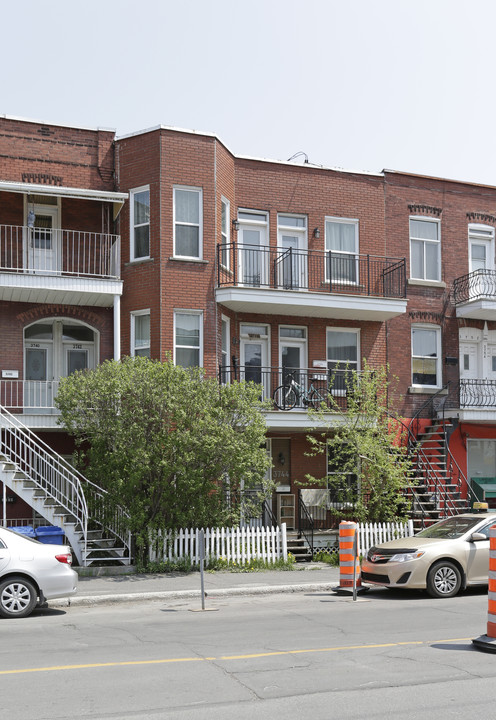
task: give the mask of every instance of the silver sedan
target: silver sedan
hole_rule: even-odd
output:
[[[363,561],[361,577],[363,582],[393,588],[426,589],[431,596],[441,598],[452,597],[467,586],[488,584],[489,566],[489,530],[496,522],[496,513],[468,513],[444,519],[413,536],[383,543],[372,547]]]
[[[73,596],[76,592],[78,575],[72,568],[72,554],[70,548],[62,545],[44,544],[5,528],[0,528],[0,616],[6,618],[20,618],[28,616],[37,604],[41,605],[50,599]]]

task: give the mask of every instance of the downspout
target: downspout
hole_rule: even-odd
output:
[[[114,339],[114,360],[119,361],[121,356],[121,336],[120,313],[120,295],[114,295],[113,310]]]
[[[217,208],[218,204],[217,191],[217,156],[216,152],[217,146],[217,138],[214,138],[214,230],[215,234],[214,239],[214,261],[213,284],[212,291],[214,296],[215,314],[215,362],[214,369],[217,376],[219,365],[219,337],[218,314],[218,304],[216,300],[215,281],[216,273],[217,251]]]

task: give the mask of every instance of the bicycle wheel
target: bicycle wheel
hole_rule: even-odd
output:
[[[318,391],[314,389],[310,393],[308,397],[308,406],[312,408],[316,409],[320,408],[321,404],[322,403],[326,404],[325,398]]]
[[[297,398],[296,394],[294,390],[291,386],[282,385],[277,387],[273,395],[274,402],[278,409],[285,411],[289,410],[295,407],[297,402]]]

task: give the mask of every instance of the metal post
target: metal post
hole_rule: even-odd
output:
[[[358,533],[359,532],[355,531],[353,542],[353,559],[354,557],[353,566],[353,601],[357,601],[357,594],[356,573],[356,560],[358,553],[357,541],[358,537]]]
[[[201,590],[201,596],[202,610],[205,610],[205,603],[204,580],[204,570],[205,548],[205,542],[204,531],[202,528],[199,532],[199,544],[200,566]]]

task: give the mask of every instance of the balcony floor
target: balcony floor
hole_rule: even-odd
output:
[[[304,317],[334,318],[350,320],[384,321],[406,313],[407,299],[347,295],[343,293],[336,294],[302,291],[261,289],[235,286],[217,288],[215,292],[217,302],[236,312],[299,316]]]
[[[109,307],[113,306],[113,296],[122,294],[122,280],[66,276],[53,276],[39,273],[16,273],[0,272],[0,301],[35,303],[61,304],[87,306]]]

